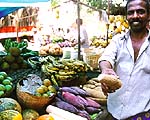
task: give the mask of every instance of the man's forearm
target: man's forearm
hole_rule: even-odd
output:
[[[110,62],[106,61],[103,61],[99,62],[99,67],[101,71],[101,73],[105,74],[114,75],[116,76],[116,74],[113,69],[112,64],[111,66]]]
[[[112,65],[110,64],[111,63],[105,60],[104,61],[100,61],[99,63],[99,67],[101,70],[106,69],[112,69]]]

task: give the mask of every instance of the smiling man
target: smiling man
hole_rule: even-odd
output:
[[[121,120],[150,120],[150,63],[149,65],[150,59],[150,34],[148,28],[147,30],[147,25],[149,18],[149,0],[128,0],[126,6],[126,17],[130,26],[130,28],[128,32],[127,33],[119,34],[113,37],[112,41],[107,47],[102,55],[99,60],[99,65],[100,69],[103,74],[108,74],[116,76],[119,76],[119,79],[122,80],[122,87],[116,91],[112,91],[106,84],[102,83],[103,92],[107,95],[108,95],[107,108],[110,117],[104,120],[116,120],[114,119]]]

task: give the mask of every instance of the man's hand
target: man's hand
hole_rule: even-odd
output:
[[[122,85],[120,78],[119,80],[119,75],[118,77],[115,73],[115,75],[110,74],[106,73],[108,74],[104,73],[106,74],[100,74],[98,77],[98,79],[101,84],[102,90],[107,97],[108,93],[112,93],[116,91],[115,90],[119,89]]]
[[[101,74],[107,75],[111,75],[115,77],[115,79],[120,77],[115,73],[115,70],[114,72],[113,68],[109,61],[104,60],[100,62],[99,65],[101,72]],[[107,84],[106,83],[105,81],[101,82],[103,81],[100,82],[102,86],[102,89],[105,95],[107,96],[109,92],[110,93],[115,92],[116,89],[112,89],[115,88]],[[102,79],[101,77],[100,79]]]
[[[104,95],[108,96],[108,93],[112,93],[116,91],[111,89],[104,83],[101,83],[102,90],[104,94]]]
[[[117,76],[117,74],[113,71],[115,70],[108,68],[106,68],[102,70],[102,74],[105,74]]]

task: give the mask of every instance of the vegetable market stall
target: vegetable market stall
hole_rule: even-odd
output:
[[[74,118],[81,118],[81,120],[94,120],[97,114],[102,111],[101,104],[94,100],[89,97],[91,96],[81,86],[87,83],[86,73],[91,70],[92,71],[91,67],[87,64],[85,62],[74,59],[62,59],[61,56],[48,55],[46,56],[40,56],[34,51],[27,49],[26,43],[23,42],[11,41],[8,40],[4,46],[6,47],[6,51],[1,56],[1,65],[5,66],[0,68],[0,73],[2,77],[3,75],[2,81],[9,78],[13,82],[8,84],[15,84],[14,90],[9,92],[12,93],[4,97],[13,98],[21,105],[22,111],[17,114],[17,109],[12,108],[10,109],[16,111],[8,111],[11,113],[16,113],[15,116],[19,115],[20,119],[25,118],[24,114],[24,110],[30,109],[34,110],[39,113],[34,116],[35,114],[25,116],[37,118],[43,115],[49,115],[46,117],[50,117],[57,120],[60,118],[60,120],[64,119],[69,119],[64,116],[63,116],[61,112],[56,112],[56,108],[50,106],[53,105],[58,108],[66,111],[61,111],[67,115],[74,114],[71,116],[77,116]],[[20,86],[22,86],[21,92],[26,92],[24,93],[30,92],[30,97],[35,96],[39,99],[44,98],[48,98],[52,96],[52,102],[50,99],[50,102],[44,106],[44,109],[38,108],[34,109],[29,105],[37,104],[35,100],[28,99],[20,100],[18,95],[16,92],[20,91],[17,86],[18,82],[20,83]],[[10,117],[9,115],[3,114],[3,109],[0,113],[0,117],[5,118]],[[1,91],[5,91],[5,87],[2,87]],[[11,108],[5,105],[6,110]],[[0,98],[0,102],[3,97],[3,93]],[[32,87],[37,85],[38,83],[38,88]],[[23,80],[21,84],[19,80]],[[74,120],[70,117],[69,120]],[[8,73],[2,75],[1,73]],[[50,81],[46,83],[44,81]],[[45,110],[47,106],[47,112]],[[31,110],[29,113],[32,114]],[[30,89],[32,91],[27,91]],[[7,102],[9,100],[4,100]],[[6,63],[9,62],[9,65]],[[34,76],[38,76],[38,78]],[[68,111],[69,113],[65,112]],[[41,83],[40,80],[38,80],[41,79]],[[3,84],[3,82],[0,83]],[[12,66],[13,63],[13,68]]]

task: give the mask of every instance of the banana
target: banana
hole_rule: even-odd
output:
[[[77,73],[74,71],[59,71],[58,74],[63,76],[64,74],[64,76],[68,75],[72,75]]]
[[[69,80],[74,78],[74,76],[72,75],[61,75],[57,74],[55,75],[57,79],[57,80],[64,81]]]

